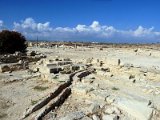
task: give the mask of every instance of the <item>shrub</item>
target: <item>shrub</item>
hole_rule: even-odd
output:
[[[26,47],[27,47],[25,43],[26,41],[25,37],[20,33],[15,31],[4,30],[0,32],[0,53],[2,54],[11,53],[15,53],[16,51],[23,52],[23,53],[26,52]]]
[[[119,90],[119,88],[113,87],[112,86],[112,90]]]

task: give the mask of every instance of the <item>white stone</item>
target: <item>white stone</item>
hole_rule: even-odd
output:
[[[96,115],[94,114],[92,117],[93,120],[100,120],[100,118]]]
[[[79,111],[71,113],[67,114],[65,117],[58,119],[61,120],[75,120],[83,118],[85,115],[83,112]]]
[[[118,117],[115,115],[110,115],[104,114],[103,113],[102,120],[118,120]]]
[[[133,117],[138,120],[150,120],[152,116],[153,108],[151,108],[148,106],[148,102],[146,100],[146,102],[143,100],[140,101],[139,99],[139,101],[134,99],[135,98],[130,99],[122,98],[118,100],[116,104],[117,104],[118,107],[126,112]]]
[[[114,96],[110,96],[106,98],[107,103],[110,104],[114,102],[115,101],[115,97]]]
[[[112,107],[107,107],[109,108],[106,108],[104,112],[108,114],[110,114],[114,113],[114,111]]]
[[[80,120],[92,120],[92,119],[86,116],[87,117],[84,117]]]
[[[90,105],[89,109],[88,109],[90,113],[94,113],[98,111],[100,108],[100,106],[98,104],[94,103]]]

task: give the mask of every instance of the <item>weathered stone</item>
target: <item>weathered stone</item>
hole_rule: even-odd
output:
[[[102,101],[106,101],[106,98],[110,95],[105,91],[107,90],[99,90],[101,89],[92,91],[89,93],[90,97],[91,97],[98,100]]]
[[[72,62],[70,61],[58,61],[58,63],[57,64],[61,66],[63,65],[72,64]]]
[[[115,97],[113,96],[108,96],[110,97],[106,97],[105,101],[106,99],[107,103],[109,104],[113,103],[115,101]]]
[[[0,65],[0,73],[2,72],[6,72],[11,70],[10,69],[8,65]]]
[[[84,71],[80,73],[77,77],[81,78],[80,79],[92,73],[89,71]]]
[[[59,119],[60,120],[75,120],[83,118],[85,115],[83,112],[79,111],[75,112],[73,112],[68,114],[64,117]]]
[[[92,63],[93,59],[94,58],[88,58],[86,61],[86,63]]]
[[[89,112],[92,113],[98,112],[100,109],[100,105],[95,103],[93,103],[93,105],[92,103],[88,109]]]
[[[71,61],[71,59],[69,58],[64,58],[64,61]]]
[[[116,115],[111,115],[103,114],[102,116],[102,120],[118,120],[118,116]]]
[[[120,65],[121,61],[122,60],[118,59],[118,65]]]
[[[106,72],[110,72],[110,68],[101,68],[102,71]]]
[[[1,64],[0,67],[0,72],[3,72],[14,71],[23,69],[25,64],[13,63],[9,63],[11,64]]]
[[[41,73],[54,73],[55,74],[60,72],[61,70],[62,72],[62,68],[59,66],[54,65],[56,64],[47,64],[46,66],[42,66],[38,67],[41,69],[39,69]]]
[[[131,75],[130,74],[129,79],[134,79],[135,77],[135,75]]]
[[[153,108],[151,108],[148,106],[148,102],[142,101],[138,101],[134,99],[127,99],[123,98],[122,100],[122,98],[118,100],[116,104],[119,108],[123,110],[135,118],[139,120],[150,120],[152,116]]]
[[[107,106],[107,107],[104,112],[108,114],[112,114],[115,113],[119,115],[120,115],[120,111],[114,106]]]
[[[35,56],[36,54],[36,52],[35,51],[31,51],[30,56]]]
[[[85,85],[81,84],[78,84],[74,86],[72,90],[73,92],[73,93],[81,95],[85,95],[90,92],[94,90],[92,86]]]
[[[104,112],[108,114],[110,114],[114,113],[114,111],[112,107],[107,107],[109,108],[106,108]]]
[[[92,117],[93,120],[100,120],[99,116],[98,116],[94,114]]]
[[[73,71],[76,71],[80,69],[80,66],[76,65],[73,65],[72,68]]]
[[[86,116],[87,117],[84,117],[80,120],[93,120],[91,118]]]

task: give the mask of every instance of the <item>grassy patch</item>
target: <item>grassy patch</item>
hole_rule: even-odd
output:
[[[39,91],[43,91],[49,88],[49,87],[37,86],[36,86],[32,89]]]
[[[54,76],[53,79],[58,79],[58,77],[56,76]]]
[[[119,88],[113,87],[112,86],[112,90],[119,90]]]
[[[39,100],[31,100],[31,105],[35,105],[38,101]]]

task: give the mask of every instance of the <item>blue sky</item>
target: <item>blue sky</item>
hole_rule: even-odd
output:
[[[55,40],[72,40],[87,41],[120,42],[159,42],[160,40],[160,4],[160,0],[0,0],[0,29],[9,28],[7,29],[15,30],[21,32],[25,35],[27,39],[35,39],[38,35],[40,39]]]

